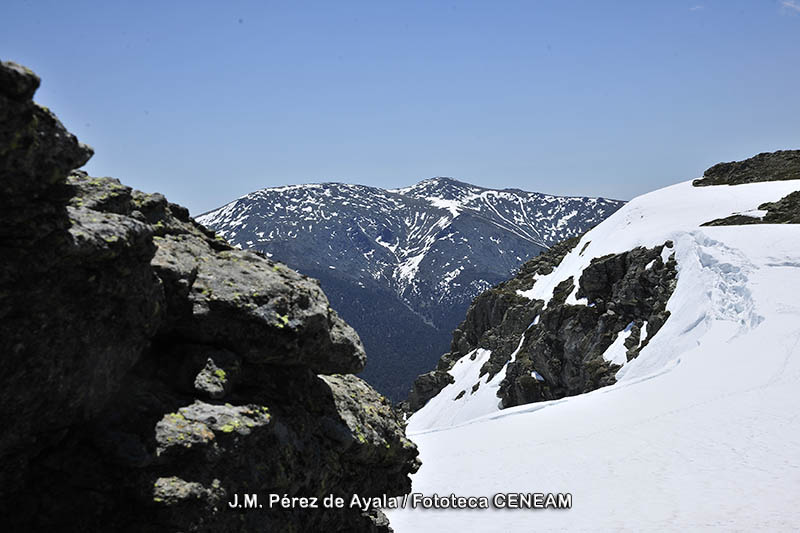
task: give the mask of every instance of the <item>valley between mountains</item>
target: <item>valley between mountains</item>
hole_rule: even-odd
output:
[[[800,474],[800,150],[777,151],[710,167],[701,176],[622,202],[484,189],[441,177],[396,191],[333,183],[259,190],[200,218],[221,230],[217,235],[161,194],[137,191],[113,178],[95,178],[80,169],[93,155],[50,110],[32,101],[41,81],[28,67],[0,61],[0,422],[0,530],[157,532],[330,531],[381,533],[532,531],[798,531],[800,520],[796,499]],[[489,498],[498,493],[569,493],[571,509],[420,510],[395,506],[239,509],[227,503],[250,494],[277,495],[288,501],[331,497],[383,502],[411,494]],[[369,358],[376,359],[371,380],[397,397],[413,372],[419,374],[402,409],[360,377]]]
[[[497,190],[478,187],[449,178],[431,178],[406,188],[387,190],[367,186],[333,183],[285,186],[258,190],[197,218],[199,222],[216,231],[232,244],[264,253],[309,276],[319,279],[334,308],[358,331],[370,358],[362,377],[397,402],[405,399],[415,377],[431,369],[441,354],[449,351],[452,330],[458,326],[474,297],[510,276],[523,262],[563,240],[582,234],[620,208],[624,202],[602,198],[562,197],[513,189]]]

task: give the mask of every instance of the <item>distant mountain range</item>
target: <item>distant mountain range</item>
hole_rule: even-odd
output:
[[[619,209],[625,202],[600,198],[562,197],[513,189],[497,190],[483,188],[448,178],[432,178],[402,189],[386,190],[368,186],[333,183],[286,186],[259,190],[196,218],[234,244],[263,252],[305,274],[319,279],[333,306],[360,334],[368,354],[368,365],[362,376],[394,400],[403,400],[415,377],[431,367],[442,353],[448,352],[453,329],[457,327],[474,297],[510,276],[523,262],[562,240],[581,234]]]

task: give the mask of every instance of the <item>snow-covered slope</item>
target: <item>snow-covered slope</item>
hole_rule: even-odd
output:
[[[773,202],[800,188],[800,180],[698,188],[687,181],[637,198],[585,235],[552,273],[538,278],[523,296],[548,301],[558,283],[573,275],[577,279],[594,258],[673,240],[678,273],[677,285],[666,306],[671,316],[640,353],[617,372],[617,384],[575,397],[499,410],[496,393],[502,371],[473,395],[457,395],[476,381],[486,353],[465,355],[450,371],[456,379],[409,419],[408,433],[420,447],[423,466],[414,479],[413,492],[489,496],[499,492],[571,492],[574,506],[570,511],[394,511],[388,514],[396,531],[642,530],[692,530],[702,528],[789,530],[800,528],[800,512],[794,503],[800,484],[800,303],[800,225],[763,225],[700,227],[703,222],[737,213],[752,213],[762,202]]]
[[[509,276],[523,261],[563,239],[578,235],[606,218],[624,203],[600,198],[564,197],[518,190],[497,190],[478,187],[448,178],[432,178],[405,188],[392,190],[338,183],[298,185],[258,190],[197,218],[234,244],[264,252],[303,273],[319,279],[337,311],[359,331],[370,357],[364,376],[384,393],[402,401],[415,376],[426,369],[448,348],[451,331],[458,325],[473,297]]]

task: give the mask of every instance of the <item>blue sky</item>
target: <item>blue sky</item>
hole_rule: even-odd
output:
[[[617,2],[546,1],[424,2],[407,1],[247,2],[59,2],[4,0],[0,6],[0,57],[28,65],[44,79],[36,100],[54,110],[70,130],[97,151],[87,168],[94,176],[113,176],[138,189],[161,192],[198,214],[258,188],[292,183],[340,181],[395,188],[440,174],[487,187],[512,187],[558,194],[627,198],[697,175],[717,161],[741,159],[762,151],[800,147],[800,0]]]

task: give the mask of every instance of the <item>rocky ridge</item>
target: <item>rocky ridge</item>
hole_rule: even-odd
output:
[[[94,178],[76,169],[89,160],[93,151],[71,135],[51,112],[31,101],[40,80],[27,68],[8,62],[0,64],[0,289],[0,419],[6,429],[0,437],[0,519],[3,531],[390,531],[380,512],[364,514],[357,510],[231,510],[226,503],[236,494],[306,496],[399,495],[411,489],[408,475],[419,467],[415,445],[405,438],[403,424],[387,400],[353,375],[364,368],[365,352],[356,332],[333,311],[317,282],[257,253],[237,250],[189,217],[188,211],[157,194],[144,194],[109,178]]]
[[[515,277],[481,294],[470,307],[465,320],[454,333],[451,351],[441,358],[436,370],[420,376],[411,390],[407,407],[415,412],[453,380],[448,371],[464,356],[475,357],[477,349],[491,350],[491,355],[481,368],[480,377],[488,374],[487,382],[505,367],[498,394],[503,408],[584,393],[613,383],[620,364],[606,360],[604,354],[620,335],[625,333],[625,358],[631,361],[659,330],[669,315],[665,305],[675,286],[676,266],[670,242],[655,248],[638,248],[624,253],[595,258],[577,281],[570,278],[557,285],[549,301],[530,299],[523,294],[535,284],[538,277],[549,274],[578,243],[579,236],[563,242],[524,264]],[[477,382],[471,389],[464,389],[456,399],[473,393],[480,387]],[[567,299],[576,290],[573,302]]]
[[[800,150],[784,150],[780,151],[761,153],[745,160],[732,162],[718,163],[705,171],[703,177],[693,181],[693,186],[732,185],[769,181],[778,181],[800,179]]]
[[[602,198],[564,197],[511,189],[497,190],[475,186],[450,178],[440,177],[425,180],[407,188],[387,190],[368,186],[337,183],[310,184],[261,189],[198,217],[199,221],[217,231],[235,245],[274,255],[301,272],[319,279],[326,293],[344,318],[357,329],[371,358],[362,376],[393,399],[403,399],[415,376],[429,368],[448,346],[452,330],[460,323],[471,301],[481,292],[507,278],[526,260],[566,238],[580,234],[615,212],[624,202]]]

